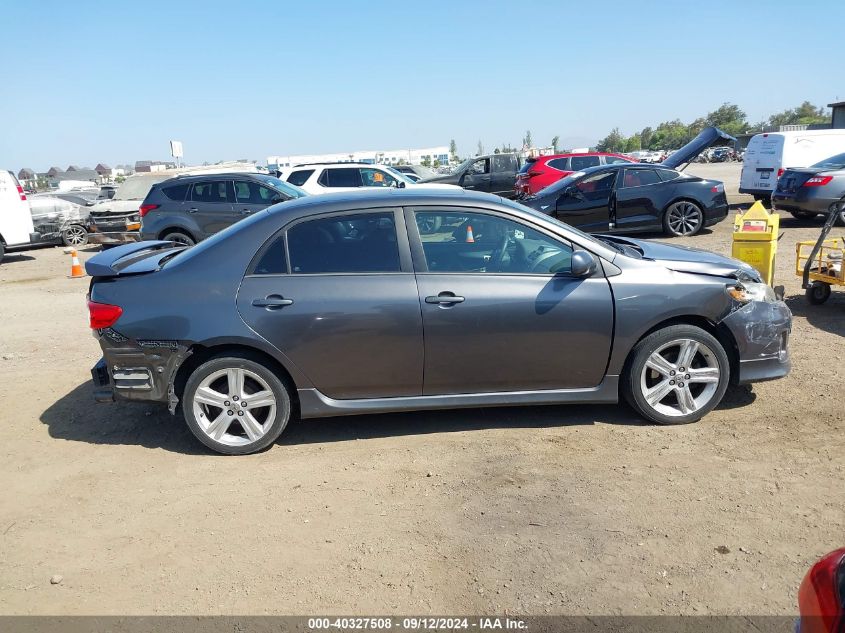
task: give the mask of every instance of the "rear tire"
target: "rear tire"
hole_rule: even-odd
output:
[[[647,336],[633,348],[623,373],[621,389],[625,400],[641,415],[648,420],[663,425],[685,424],[698,421],[719,404],[723,397],[730,379],[730,364],[727,354],[719,341],[701,328],[690,325],[674,325],[659,330]]]
[[[224,356],[213,357],[195,369],[188,379],[184,391],[182,403],[183,415],[191,431],[204,445],[221,454],[238,455],[250,454],[266,448],[275,442],[287,426],[291,411],[291,400],[286,386],[275,373],[246,353],[230,353]]]
[[[663,227],[666,235],[677,237],[692,236],[699,232],[704,227],[704,214],[700,207],[695,203],[689,200],[679,200],[669,205],[664,212],[663,217]]]
[[[62,241],[65,247],[80,247],[86,245],[88,242],[88,233],[84,226],[78,225],[72,225],[62,232]]]
[[[188,246],[192,246],[196,244],[196,240],[190,235],[185,232],[177,231],[170,231],[164,235],[161,239],[165,241],[171,241]]]
[[[814,212],[804,211],[791,211],[789,212],[795,219],[807,221],[814,219],[818,214]]]
[[[1,239],[0,242],[0,263],[2,263],[2,260],[5,254],[5,244]]]
[[[813,305],[820,305],[826,302],[831,297],[831,286],[825,282],[819,281],[813,281],[811,285],[807,289],[805,295],[809,303]]]

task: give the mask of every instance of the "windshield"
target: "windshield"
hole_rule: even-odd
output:
[[[458,173],[465,170],[469,165],[477,159],[477,157],[473,157],[465,160],[458,165],[453,169],[451,173]]]
[[[130,177],[117,188],[113,200],[143,200],[149,192],[153,185],[171,178],[171,174],[163,174],[152,176],[142,176]]]
[[[273,176],[261,174],[254,174],[255,178],[264,182],[283,193],[287,194],[292,198],[299,198],[308,195],[305,190],[295,185],[291,184]]]
[[[828,170],[836,170],[845,169],[845,153],[825,159],[811,166],[814,168],[818,168]]]
[[[395,169],[389,166],[384,166],[385,170],[398,179],[407,184],[414,184],[414,182],[408,178],[406,174],[402,173]]]

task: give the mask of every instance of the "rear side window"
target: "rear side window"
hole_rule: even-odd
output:
[[[558,170],[565,171],[569,171],[569,158],[558,158],[551,160],[546,163],[551,167]]]
[[[624,174],[622,187],[627,188],[636,187],[660,183],[661,181],[655,170],[649,169],[625,169]]]
[[[279,274],[283,274],[287,273],[287,268],[285,244],[285,239],[283,235],[275,239],[262,256],[255,268],[253,274],[260,275]]]
[[[570,169],[574,171],[580,171],[590,167],[597,166],[600,164],[600,158],[597,156],[573,156],[570,160]]]
[[[358,168],[331,168],[325,170],[319,180],[320,184],[327,187],[362,187],[360,173]]]
[[[333,273],[396,272],[401,271],[393,212],[368,213],[320,218],[299,223],[287,231],[291,272],[296,274]]]
[[[493,172],[512,172],[516,171],[517,165],[515,156],[511,154],[499,154],[493,156]]]
[[[288,176],[287,181],[292,184],[298,186],[302,186],[315,171],[311,169],[309,170],[302,170],[294,171]]]
[[[610,156],[604,156],[605,164],[613,164],[620,163],[633,162],[631,161],[620,157]]]
[[[192,201],[198,202],[215,203],[222,203],[233,202],[234,198],[232,190],[231,181],[221,180],[200,182],[194,184],[192,194]]]
[[[162,193],[171,200],[181,202],[185,200],[190,185],[186,183],[186,184],[172,185],[161,188]]]
[[[664,182],[676,179],[680,177],[679,173],[673,170],[665,169],[656,170],[662,181]]]

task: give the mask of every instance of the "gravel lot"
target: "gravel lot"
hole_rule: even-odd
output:
[[[843,544],[845,439],[841,392],[845,354],[845,291],[818,308],[807,305],[794,272],[794,243],[817,237],[819,227],[785,217],[777,271],[795,315],[792,374],[784,380],[731,391],[722,406],[699,424],[677,427],[646,426],[623,406],[540,407],[372,416],[311,421],[293,425],[269,452],[240,458],[219,457],[202,450],[182,421],[151,405],[93,404],[88,372],[100,353],[87,328],[86,280],[68,280],[69,257],[56,247],[8,255],[0,267],[3,300],[0,304],[0,481],[0,614],[502,613],[525,614],[795,613],[797,585],[807,568],[819,556]],[[731,220],[697,237],[675,241],[729,253]],[[738,176],[738,165],[695,165],[693,173]]]

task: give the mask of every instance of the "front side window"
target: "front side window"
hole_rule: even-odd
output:
[[[481,159],[474,161],[467,172],[471,175],[482,175],[490,173],[489,164],[489,159]]]
[[[287,181],[292,184],[298,186],[302,186],[314,172],[316,170],[311,169],[307,170],[298,170],[294,171],[288,176]]]
[[[217,181],[198,182],[194,184],[192,192],[192,201],[196,202],[213,203],[225,203],[233,201],[233,196],[231,188],[231,181],[221,180]]]
[[[429,272],[442,273],[544,274],[564,274],[570,272],[572,248],[568,243],[548,236],[533,228],[518,222],[495,215],[480,213],[425,211],[415,213],[427,265]]]
[[[598,166],[600,163],[600,158],[597,156],[573,156],[570,160],[570,168],[574,171],[580,171],[590,167]]]
[[[257,204],[270,205],[276,197],[282,197],[278,193],[269,188],[250,181],[235,181],[234,185],[236,201],[242,204]]]
[[[327,187],[361,187],[360,173],[358,168],[329,168],[324,171],[319,180],[320,184]]]
[[[610,196],[616,176],[617,170],[610,171],[601,171],[584,178],[574,186],[581,192],[587,200],[597,200]]]
[[[360,173],[363,186],[368,187],[395,187],[397,184],[397,179],[389,174],[381,170],[372,168],[361,168]]]
[[[400,272],[401,268],[393,212],[380,212],[345,215],[309,220],[297,224],[287,231],[287,237],[291,272],[295,274],[391,272]]]

